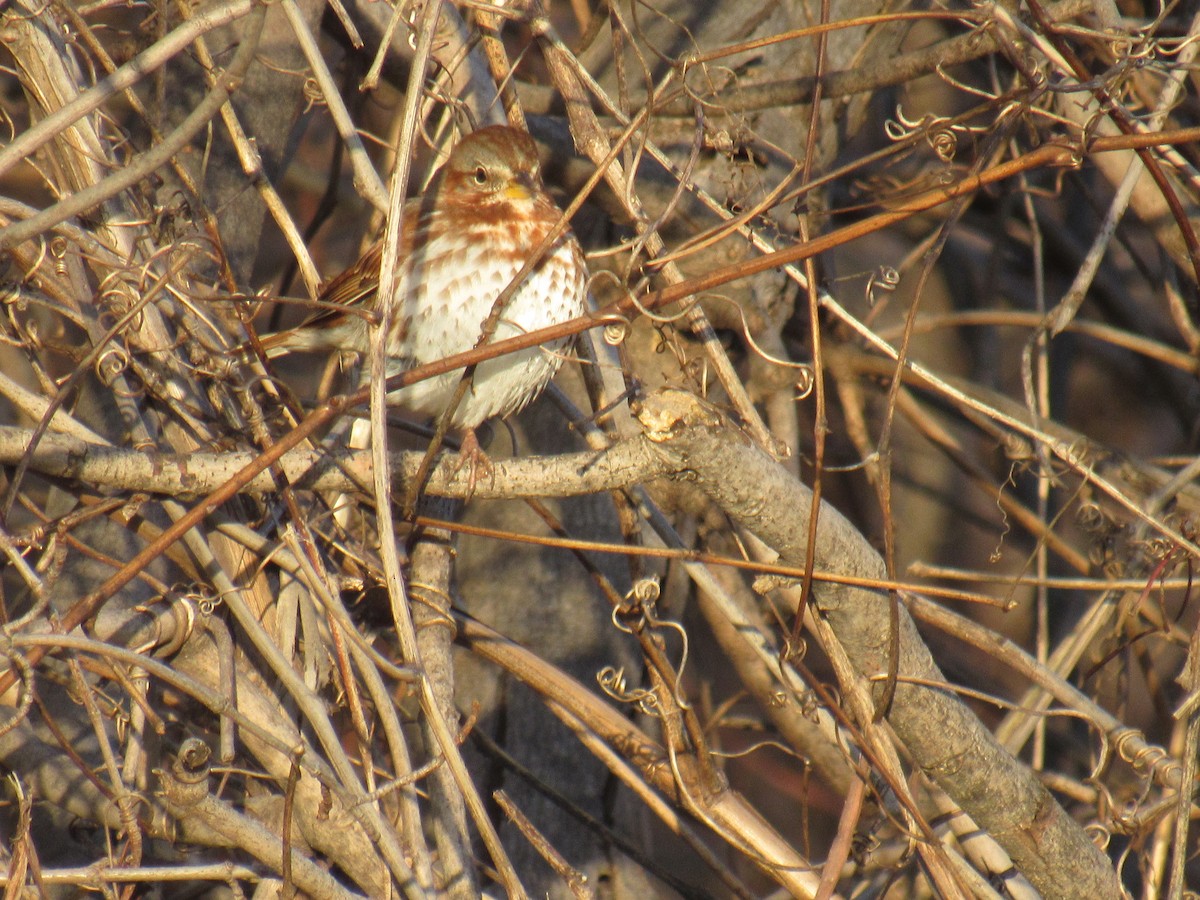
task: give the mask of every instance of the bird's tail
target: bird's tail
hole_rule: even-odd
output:
[[[273,359],[295,352],[315,352],[353,349],[362,342],[359,332],[366,333],[366,320],[362,316],[340,310],[340,315],[323,314],[292,328],[259,336],[258,343],[267,359]],[[230,350],[230,355],[243,362],[248,362],[256,357],[253,342],[247,341]]]

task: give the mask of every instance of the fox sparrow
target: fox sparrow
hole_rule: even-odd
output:
[[[425,196],[411,199],[404,207],[393,322],[387,345],[389,376],[475,347],[495,302],[563,214],[539,183],[537,150],[529,134],[506,126],[491,126],[468,135],[456,146]],[[510,295],[491,341],[500,340],[571,319],[585,311],[587,270],[579,244],[567,229]],[[330,307],[298,327],[262,338],[269,357],[295,351],[368,350],[367,318],[353,313],[353,306],[376,304],[382,249],[377,242],[356,264],[324,285],[320,299]],[[488,418],[516,413],[541,392],[558,369],[565,340],[487,360],[476,368],[471,386],[454,413],[450,425],[465,432],[467,446],[478,453],[473,429]],[[403,388],[389,395],[389,402],[432,415],[441,415],[453,395],[464,371],[460,369]]]

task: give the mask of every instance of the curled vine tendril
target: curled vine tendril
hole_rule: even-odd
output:
[[[865,293],[867,301],[869,307],[874,307],[877,302],[875,291],[880,291],[888,293],[894,292],[900,284],[901,274],[896,268],[886,265],[881,265],[871,272],[865,287]]]

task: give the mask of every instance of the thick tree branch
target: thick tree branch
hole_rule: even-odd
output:
[[[921,769],[1002,845],[1023,873],[1045,896],[1090,898],[1119,896],[1115,876],[1105,857],[1027,768],[1007,752],[971,711],[951,693],[923,685],[946,682],[906,611],[899,609],[899,684],[887,718]],[[780,554],[783,560],[800,567],[805,561],[811,492],[691,394],[669,389],[648,398],[639,417],[658,453],[674,468],[686,471],[723,510]],[[872,677],[888,672],[890,597],[885,593],[836,584],[813,585],[816,607],[829,621],[861,676]],[[866,538],[832,507],[823,504],[813,566],[862,577],[885,577],[885,563]]]
[[[259,455],[250,451],[180,454],[102,447],[63,434],[49,433],[41,439],[31,455],[30,469],[46,475],[77,480],[99,488],[139,491],[176,496],[211,493]],[[579,496],[622,487],[667,474],[665,465],[651,454],[642,440],[627,441],[603,452],[582,452],[549,457],[493,460],[494,477],[480,480],[472,495],[482,498]],[[290,485],[313,491],[366,491],[371,480],[369,451],[296,449],[284,455],[279,465]],[[427,488],[430,494],[460,498],[468,495],[467,473],[459,470],[455,453],[444,455],[432,473]],[[32,430],[0,425],[0,464],[15,464],[25,455]],[[423,454],[418,452],[394,452],[388,455],[398,482],[414,479]],[[265,471],[249,482],[244,491],[251,494],[273,493],[282,487]]]

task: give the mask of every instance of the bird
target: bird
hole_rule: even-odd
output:
[[[394,318],[387,338],[387,377],[476,347],[495,303],[564,214],[541,184],[536,144],[527,132],[498,124],[471,132],[459,141],[423,196],[411,198],[404,207],[395,281]],[[368,315],[377,309],[382,247],[377,241],[350,267],[324,284],[319,294],[322,311],[297,326],[260,338],[268,358],[301,351],[368,351]],[[474,431],[488,419],[516,414],[541,393],[561,365],[568,338],[483,361],[475,369],[472,382],[448,423],[463,434],[461,457],[472,462],[472,486],[478,462],[489,468]],[[510,293],[490,343],[579,317],[587,308],[588,267],[576,237],[567,227]],[[446,409],[464,372],[461,368],[390,392],[388,403],[437,417]]]

